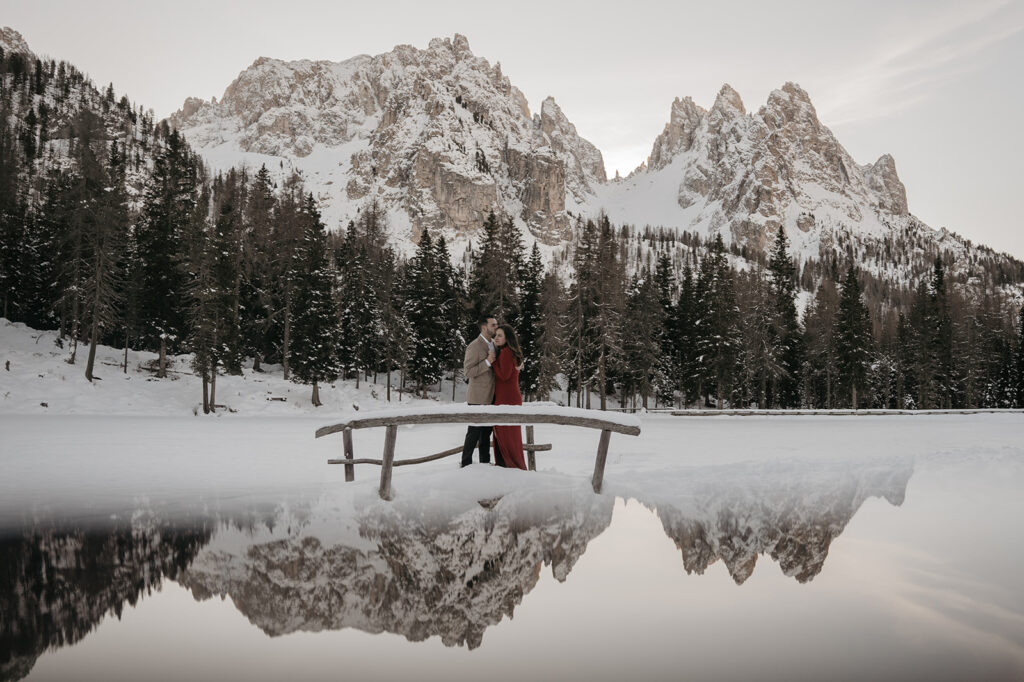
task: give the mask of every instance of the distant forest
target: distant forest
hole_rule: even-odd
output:
[[[235,170],[211,176],[181,136],[108,88],[100,92],[71,65],[0,52],[0,301],[3,318],[58,332],[73,364],[83,360],[85,377],[92,381],[97,343],[159,352],[156,376],[166,376],[168,354],[191,353],[193,370],[203,379],[204,410],[213,409],[218,374],[240,373],[243,363],[282,365],[285,376],[311,385],[315,405],[321,383],[386,374],[390,399],[392,373],[399,373],[402,384],[424,393],[446,376],[458,379],[465,344],[476,335],[475,317],[486,312],[516,327],[527,360],[520,379],[527,399],[540,400],[566,389],[575,405],[605,408],[610,396],[623,406],[934,408],[1024,407],[1024,313],[1006,292],[1024,279],[1020,262],[972,253],[972,263],[952,263],[953,254],[935,251],[922,271],[922,248],[898,235],[870,253],[842,244],[797,268],[781,228],[766,255],[688,234],[611,225],[607,218],[575,219],[574,238],[544,265],[537,243],[528,249],[513,219],[490,215],[460,266],[453,262],[444,238],[424,229],[409,259],[388,246],[385,211],[371,204],[341,231],[328,231],[298,176],[276,184],[268,170]],[[898,282],[881,274],[890,263],[916,273]],[[805,312],[797,309],[798,290],[814,292]]]

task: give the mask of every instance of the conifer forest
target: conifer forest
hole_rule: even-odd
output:
[[[372,204],[346,225],[326,226],[301,177],[262,167],[211,174],[181,135],[110,88],[98,89],[69,63],[0,54],[0,121],[14,122],[0,126],[0,302],[2,317],[39,329],[58,330],[70,364],[80,365],[84,380],[93,380],[96,344],[158,352],[157,377],[165,376],[167,355],[189,353],[202,382],[204,410],[215,406],[217,375],[239,373],[243,364],[279,366],[286,377],[311,386],[314,405],[324,382],[386,380],[388,400],[397,389],[421,392],[460,379],[464,345],[476,335],[476,318],[487,313],[516,328],[526,359],[521,378],[524,397],[588,407],[799,408],[933,408],[1024,407],[1024,312],[1010,291],[1024,279],[1024,266],[1011,259],[979,261],[953,275],[951,253],[917,250],[893,233],[883,253],[861,253],[841,245],[798,263],[781,228],[765,253],[684,232],[613,224],[604,216],[573,216],[572,241],[554,246],[535,241],[508,216],[490,214],[464,255],[452,253],[444,237],[425,228],[407,253],[389,243],[387,213]],[[901,260],[916,272],[911,280],[887,278],[885,263]]]

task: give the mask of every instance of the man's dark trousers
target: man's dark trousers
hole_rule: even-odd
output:
[[[481,463],[490,463],[490,442],[493,427],[489,426],[468,426],[462,457],[461,465],[466,466],[472,463],[472,455],[474,448],[479,448],[479,458]]]

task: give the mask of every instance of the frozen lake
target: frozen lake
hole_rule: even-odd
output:
[[[459,471],[456,458],[394,470],[394,502],[376,499],[377,467],[356,466],[356,483],[344,484],[343,469],[324,463],[341,452],[341,435],[315,440],[312,432],[331,418],[185,418],[0,415],[0,679],[467,679],[1024,680],[1024,416],[681,418],[645,415],[641,437],[613,436],[602,496],[589,490],[598,433],[583,429],[537,426],[538,441],[553,443],[553,452],[539,454],[536,474],[477,466]],[[396,459],[441,451],[461,441],[463,427],[400,428]],[[383,429],[355,434],[356,457],[379,457]]]

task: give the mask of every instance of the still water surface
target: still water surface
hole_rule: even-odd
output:
[[[501,498],[423,508],[299,495],[282,499],[189,500],[170,506],[147,501],[108,513],[62,517],[55,499],[42,516],[2,519],[0,543],[0,679],[76,680],[159,679],[529,679],[1024,680],[1024,501],[1024,466],[1016,456],[867,458],[843,462],[698,467],[652,496],[593,496],[584,485],[511,493]]]

